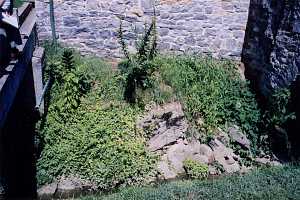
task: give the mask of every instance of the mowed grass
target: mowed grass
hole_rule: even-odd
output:
[[[292,166],[284,166],[286,167],[262,169],[254,171],[244,176],[231,176],[218,179],[203,181],[193,180],[195,181],[182,181],[163,184],[156,187],[127,188],[117,193],[106,196],[93,196],[83,197],[79,200],[192,200],[196,199],[211,200],[286,200],[284,199],[292,200],[296,200],[300,199],[300,167]]]

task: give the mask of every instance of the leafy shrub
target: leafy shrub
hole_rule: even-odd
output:
[[[157,53],[157,41],[156,20],[156,16],[155,11],[153,17],[152,22],[148,28],[145,24],[145,32],[141,40],[142,41],[137,41],[137,54],[130,54],[124,37],[124,31],[122,25],[122,20],[121,20],[119,29],[118,33],[119,42],[122,48],[124,55],[126,59],[119,64],[119,68],[120,68],[125,77],[125,82],[126,80],[125,87],[124,96],[127,101],[131,103],[136,103],[136,93],[138,88],[145,89],[151,87],[150,77],[154,71],[155,67],[151,61],[154,59]]]
[[[65,114],[65,113],[74,111],[79,105],[81,96],[86,93],[89,89],[89,85],[90,85],[88,77],[83,76],[83,73],[81,72],[79,67],[75,69],[75,64],[73,58],[73,52],[69,50],[65,50],[62,56],[62,66],[64,69],[63,79],[62,94],[61,92],[62,97],[57,104],[58,104],[58,109],[59,107],[61,113]]]
[[[200,163],[196,161],[189,159],[188,159],[184,161],[184,167],[188,176],[192,178],[199,179],[203,179],[207,178],[208,174],[208,166],[205,164]]]
[[[254,95],[250,90],[247,82],[241,80],[236,70],[236,66],[233,62],[218,60],[208,57],[171,56],[169,57],[161,57],[155,60],[157,66],[161,66],[160,70],[162,76],[166,83],[172,87],[179,98],[183,102],[190,121],[196,121],[201,117],[204,121],[204,125],[198,128],[208,134],[212,134],[216,127],[223,126],[228,122],[233,123],[241,127],[248,135],[251,139],[254,145],[256,144],[258,127],[257,126],[260,119],[260,113]]]
[[[75,63],[74,56],[74,52],[69,49],[63,49],[60,55],[62,57],[54,62],[49,61],[49,66],[47,70],[51,73],[54,78],[54,90],[58,91],[59,94],[55,94],[52,96],[58,97],[57,102],[51,107],[55,107],[62,116],[62,118],[68,118],[67,114],[74,112],[79,105],[81,100],[81,97],[87,93],[91,89],[91,84],[90,77],[86,74],[82,68],[80,63],[78,62]]]

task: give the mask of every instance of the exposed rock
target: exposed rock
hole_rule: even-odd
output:
[[[300,1],[296,0],[279,1],[267,0],[263,0],[259,1],[251,1],[250,5],[250,9],[243,54],[243,61],[245,65],[248,78],[252,81],[255,88],[262,95],[266,97],[270,95],[275,89],[289,86],[295,79],[300,69],[300,53],[299,48],[300,42],[299,38],[300,16]]]
[[[220,141],[226,146],[228,146],[230,143],[230,139],[227,133],[225,133],[222,129],[218,128],[217,128],[214,134],[214,138]]]
[[[176,103],[170,103],[163,106],[148,106],[148,114],[142,118],[137,123],[137,128],[144,131],[150,138],[148,142],[148,149],[161,155],[161,160],[158,164],[157,168],[160,174],[160,179],[173,179],[186,173],[184,167],[184,161],[190,159],[203,164],[207,164],[210,168],[210,174],[215,175],[222,172],[214,167],[214,162],[217,162],[223,168],[226,173],[233,173],[241,170],[241,166],[239,165],[240,157],[234,153],[233,149],[229,148],[230,142],[231,140],[239,144],[244,148],[249,149],[250,147],[250,142],[244,134],[240,130],[238,126],[231,126],[228,130],[228,134],[220,129],[221,128],[216,129],[214,138],[208,145],[202,144],[197,139],[187,140],[185,133],[187,131],[188,125],[184,118],[184,114],[180,103],[174,102]],[[246,169],[242,167],[242,171],[246,171]]]
[[[282,164],[278,161],[271,160],[270,158],[256,158],[255,160],[257,164],[272,166],[282,166]]]
[[[137,128],[146,131],[144,132],[149,132],[150,136],[152,136],[148,142],[148,149],[151,151],[156,151],[164,147],[175,143],[180,138],[185,138],[185,133],[188,127],[188,124],[184,117],[184,115],[181,104],[177,102],[173,102],[175,103],[170,103],[163,106],[156,106],[150,110],[148,114],[137,122]]]
[[[228,134],[233,142],[234,142],[238,143],[241,147],[249,150],[250,148],[250,141],[246,136],[240,129],[238,126],[234,125],[228,128]]]
[[[165,146],[172,144],[177,141],[177,139],[184,136],[183,133],[172,128],[173,129],[169,129],[162,133],[157,135],[150,139],[148,143],[149,147],[148,149],[151,151],[155,151],[160,149],[164,147]]]
[[[167,157],[171,167],[172,167],[177,174],[181,174],[185,173],[184,166],[183,168],[183,163],[186,159],[191,158],[193,154],[192,153],[191,149],[181,141],[180,141],[176,144],[171,146],[167,151]]]
[[[4,200],[6,195],[6,191],[4,187],[1,182],[1,179],[0,181],[0,200]]]
[[[200,163],[205,164],[209,164],[210,161],[209,160],[207,156],[199,154],[197,154],[193,155],[190,159],[191,159]]]
[[[209,175],[218,175],[219,173],[217,169],[213,166],[209,166]]]
[[[202,155],[206,155],[208,157],[213,157],[213,153],[211,148],[207,145],[205,144],[201,144],[199,149],[199,153]]]
[[[226,173],[232,173],[237,172],[240,170],[240,166],[237,160],[238,160],[238,156],[234,154],[232,149],[226,147],[222,142],[217,139],[215,139],[211,141],[209,145],[210,145],[213,151],[214,159],[220,164],[221,164],[224,169]]]
[[[43,200],[49,200],[53,199],[55,194],[57,190],[58,184],[59,183],[55,182],[53,183],[52,183],[48,185],[46,185],[38,189],[37,193],[38,195],[38,199]]]
[[[159,178],[166,179],[173,179],[183,174],[185,174],[184,163],[185,160],[190,159],[198,162],[204,164],[208,164],[213,162],[213,153],[210,147],[199,142],[197,141],[193,141],[190,143],[186,144],[185,140],[181,139],[179,139],[176,144],[174,144],[168,147],[165,154],[162,156],[161,160],[158,164],[158,170],[162,176],[162,177]]]
[[[164,179],[166,180],[173,179],[177,177],[177,173],[172,170],[172,169],[168,163],[168,160],[166,155],[164,155],[162,159],[158,164],[158,171],[159,171],[161,175],[160,179]]]
[[[59,181],[44,186],[38,189],[37,194],[38,192],[38,199],[45,200],[49,199],[62,198],[68,198],[91,192],[95,190],[96,186],[93,184],[89,182],[76,177],[71,177],[65,178],[67,177],[61,177]]]
[[[70,178],[60,180],[57,186],[57,191],[55,195],[56,197],[63,198],[67,198],[79,195],[82,191],[83,187],[83,185],[81,181],[77,179]]]
[[[198,141],[195,140],[188,144],[188,148],[190,148],[193,154],[192,158],[193,157],[196,160],[200,159],[199,162],[202,158],[204,162],[201,163],[207,163],[205,164],[212,163],[214,160],[213,152],[212,150],[208,145],[204,144],[202,144]]]

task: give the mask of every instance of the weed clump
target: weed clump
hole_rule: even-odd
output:
[[[152,86],[151,77],[156,68],[152,61],[156,57],[157,53],[157,41],[156,18],[155,9],[154,11],[154,15],[151,23],[149,27],[145,24],[145,32],[140,41],[137,41],[137,46],[136,53],[132,55],[129,51],[125,40],[123,27],[122,24],[122,19],[118,33],[119,42],[121,46],[123,53],[126,59],[120,63],[119,66],[120,69],[125,78],[125,86],[124,97],[127,102],[132,103],[136,103],[137,97],[137,89],[146,89]]]
[[[209,170],[207,165],[205,164],[200,163],[196,161],[190,159],[186,159],[183,164],[187,174],[190,178],[197,179],[203,179],[207,178],[208,174],[209,174]]]
[[[55,80],[50,93],[48,112],[45,121],[41,122],[39,129],[43,148],[37,164],[37,178],[39,185],[49,183],[62,176],[78,176],[86,180],[90,180],[101,190],[107,190],[122,186],[131,185],[136,185],[144,183],[146,177],[153,172],[154,164],[156,160],[150,153],[146,151],[145,139],[135,131],[135,121],[140,112],[139,108],[129,106],[126,102],[122,101],[123,86],[119,86],[123,79],[118,72],[113,72],[109,66],[99,59],[89,57],[85,58],[74,52],[68,49],[56,47],[56,49],[48,48],[47,57],[47,71],[53,74]]]

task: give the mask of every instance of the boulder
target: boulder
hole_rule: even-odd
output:
[[[6,195],[6,191],[4,187],[1,182],[1,179],[0,181],[0,200],[4,200]]]
[[[190,159],[191,159],[200,163],[205,164],[209,164],[210,162],[207,156],[199,154],[194,154],[196,155],[192,155]]]
[[[62,177],[58,183],[57,185],[57,189],[55,193],[55,198],[68,198],[72,197],[72,198],[82,194],[84,194],[92,192],[96,187],[91,183],[87,181],[81,179],[77,177]]]
[[[179,138],[184,137],[183,133],[180,131],[178,131],[174,128],[170,128],[164,132],[157,135],[156,135],[149,140],[148,145],[148,149],[151,151],[156,151],[163,148],[163,147],[167,146],[176,142]]]
[[[228,146],[230,143],[230,139],[227,133],[225,133],[222,129],[218,128],[217,128],[214,133],[214,138],[220,141],[226,146]]]
[[[219,173],[217,169],[215,169],[217,168],[213,166],[209,166],[209,175],[218,175]]]
[[[42,187],[37,190],[38,199],[43,200],[49,200],[53,199],[55,194],[57,190],[58,184],[59,183],[56,182],[49,184]]]
[[[173,102],[162,106],[156,106],[152,107],[144,117],[137,121],[137,128],[147,133],[150,138],[148,142],[148,149],[153,152],[162,149],[167,146],[174,144],[179,139],[185,137],[185,133],[188,127],[188,124],[184,117],[184,112],[183,112],[181,104],[177,102]]]
[[[68,198],[76,196],[80,194],[82,190],[83,186],[81,182],[75,179],[67,178],[68,179],[63,179],[59,181],[57,188],[57,192],[56,192],[55,196],[59,198]]]
[[[241,168],[240,173],[241,174],[245,174],[249,172],[251,171],[249,170],[253,169],[251,167],[247,167],[243,165]]]
[[[183,163],[186,159],[191,158],[193,154],[191,150],[187,144],[186,146],[182,140],[179,140],[177,144],[171,146],[167,151],[167,158],[171,166],[177,174],[181,174],[185,173],[184,166],[183,168]]]
[[[255,161],[256,163],[261,165],[276,166],[282,166],[282,165],[279,161],[271,160],[271,158],[263,157],[259,158],[256,158]]]
[[[228,134],[232,141],[238,144],[243,148],[249,150],[250,148],[250,141],[246,136],[240,129],[238,126],[234,125],[228,128]]]
[[[240,166],[238,162],[238,156],[234,154],[232,149],[226,147],[222,142],[217,139],[213,139],[209,144],[213,151],[214,158],[216,162],[217,162],[222,166],[226,173],[232,173],[237,172],[240,170]]]
[[[213,152],[211,148],[207,145],[205,144],[201,144],[198,140],[194,140],[189,143],[187,148],[189,148],[192,152],[192,159],[196,160],[201,162],[201,161],[201,160],[206,162],[202,162],[203,163],[208,164],[213,162],[214,160]]]
[[[158,178],[166,180],[172,179],[175,179],[177,177],[177,173],[172,169],[168,163],[167,157],[166,154],[161,158],[163,159],[159,162],[158,163],[158,172],[160,173],[160,177]]]
[[[200,145],[199,154],[206,156],[208,159],[208,163],[212,163],[214,160],[214,155],[212,150],[209,146],[205,144],[202,144]]]
[[[209,164],[213,162],[213,154],[212,150],[209,146],[202,144],[201,145],[199,141],[193,141],[189,143],[182,139],[179,139],[176,143],[168,147],[168,148],[165,152],[165,154],[161,157],[161,161],[158,164],[158,171],[159,171],[161,175],[160,179],[173,179],[181,175],[185,174],[184,163],[185,160],[190,159],[198,162],[204,164]]]

